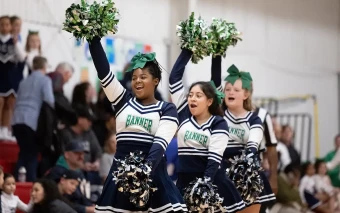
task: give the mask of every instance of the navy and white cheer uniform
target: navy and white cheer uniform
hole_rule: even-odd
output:
[[[6,35],[0,35],[0,97],[7,97],[12,94],[16,95],[16,92],[18,88],[18,84],[17,80],[14,76],[17,69],[17,62],[23,61],[24,59],[24,55],[20,50],[18,46],[18,44],[14,44],[14,42],[10,34]]]
[[[263,125],[260,118],[254,113],[249,111],[242,117],[237,117],[232,114],[227,108],[224,113],[224,119],[227,121],[229,129],[229,137],[230,137],[228,146],[225,151],[223,158],[223,164],[226,168],[230,167],[229,159],[233,159],[235,156],[240,155],[241,151],[245,149],[258,149],[261,142],[263,138]],[[264,189],[254,203],[256,204],[260,204],[274,201],[276,199],[275,195],[272,191],[270,184],[264,172],[260,172],[264,185]],[[223,91],[223,88],[221,84],[221,57],[217,57],[212,60],[212,64],[211,77],[215,84],[217,88],[221,91]],[[251,205],[253,203],[247,203],[247,205]]]
[[[90,51],[103,88],[107,97],[114,106],[116,111],[117,145],[117,151],[114,158],[123,159],[134,151],[142,151],[145,155],[152,163],[154,171],[152,177],[153,182],[158,189],[151,194],[148,202],[144,208],[137,208],[129,201],[129,197],[118,191],[117,185],[113,179],[112,173],[117,170],[117,163],[114,161],[104,185],[103,191],[97,202],[96,208],[96,212],[100,213],[105,212],[136,212],[140,213],[153,212],[157,213],[176,212],[187,212],[186,206],[180,193],[167,173],[166,161],[163,155],[169,143],[172,139],[176,132],[178,127],[178,115],[174,104],[161,101],[150,105],[144,106],[128,91],[122,86],[111,71],[104,51],[101,45],[99,38],[94,38],[91,42],[90,47]]]
[[[245,208],[245,204],[242,199],[238,191],[233,183],[227,176],[224,170],[220,168],[223,154],[228,144],[229,137],[227,132],[228,127],[226,122],[221,116],[213,115],[204,123],[200,125],[191,114],[188,105],[185,90],[182,83],[183,74],[186,66],[192,55],[189,50],[183,49],[172,70],[169,81],[170,85],[170,90],[172,101],[176,104],[179,116],[180,127],[177,134],[179,162],[177,185],[183,195],[183,190],[187,187],[189,183],[193,181],[197,178],[209,177],[218,188],[218,192],[224,199],[222,206],[225,212],[236,212]]]

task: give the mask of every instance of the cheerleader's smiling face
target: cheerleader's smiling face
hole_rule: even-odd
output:
[[[225,88],[225,102],[226,106],[230,109],[236,109],[243,108],[244,106],[244,102],[249,98],[250,94],[247,90],[242,88],[242,81],[239,79],[235,81],[234,84],[227,82]]]
[[[159,78],[152,73],[149,69],[150,68],[144,68],[142,69],[138,68],[133,71],[131,86],[134,93],[137,99],[141,100],[143,104],[149,104],[153,103],[155,99],[154,96],[155,90],[157,87],[159,82]]]

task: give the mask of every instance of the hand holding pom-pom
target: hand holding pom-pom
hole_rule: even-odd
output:
[[[229,46],[235,46],[240,39],[241,42],[240,34],[237,30],[234,23],[229,23],[225,20],[221,19],[216,19],[214,18],[209,28],[209,39],[211,44],[210,49],[211,47],[210,52],[212,53],[213,57],[217,56],[221,56],[225,57],[226,56],[226,52]]]
[[[144,207],[148,201],[151,193],[158,189],[152,187],[151,172],[152,171],[151,167],[151,163],[145,161],[141,151],[132,153],[123,160],[116,160],[117,162],[118,170],[113,172],[113,179],[117,185],[119,191],[129,196],[131,202],[137,207]]]
[[[237,156],[230,160],[232,165],[228,170],[227,168],[227,174],[234,183],[236,187],[240,193],[242,198],[249,204],[253,203],[262,191],[264,188],[263,182],[259,173],[262,170],[260,162],[257,154],[249,153],[245,150],[243,150],[241,155]]]
[[[217,210],[222,210],[220,211],[225,212],[225,210],[222,206],[223,198],[221,198],[217,192],[217,186],[213,185],[209,178],[205,177],[204,179],[200,178],[196,178],[196,180],[191,182],[188,187],[185,188],[184,199],[189,210],[193,212],[197,212],[201,213],[206,212],[213,212]]]
[[[64,23],[64,30],[71,33],[78,39],[84,38],[90,41],[96,36],[103,37],[109,33],[115,34],[118,30],[117,25],[119,21],[119,13],[112,0],[105,0],[101,5],[95,1],[92,5],[87,4],[86,0],[81,0],[81,4],[72,4],[66,11],[66,19]]]
[[[208,34],[207,36],[208,31],[208,27],[205,21],[200,17],[196,18],[194,17],[194,13],[192,12],[188,20],[182,21],[177,26],[177,35],[180,39],[180,46],[193,52],[192,58],[191,61],[196,64],[197,64],[199,60],[203,59],[204,56],[208,56],[209,54],[209,48],[206,47],[209,45],[208,40]]]

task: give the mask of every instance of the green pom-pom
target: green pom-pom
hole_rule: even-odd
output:
[[[66,19],[63,25],[63,30],[72,33],[74,37],[78,39],[82,39],[84,38],[90,41],[96,36],[100,37],[104,37],[108,34],[116,34],[118,30],[119,13],[112,0],[105,0],[101,3],[94,2],[93,4],[89,5],[85,0],[81,0],[81,4],[72,4],[66,11]]]
[[[210,42],[210,53],[212,53],[213,57],[217,56],[221,56],[225,57],[226,56],[226,52],[229,46],[234,46],[238,43],[237,42],[243,40],[239,37],[241,33],[237,30],[234,23],[229,23],[225,20],[221,19],[216,19],[214,18],[211,25],[210,25],[208,34]]]
[[[189,18],[189,19],[180,22],[177,26],[177,35],[180,39],[180,46],[193,52],[193,57],[192,55],[191,61],[196,64],[196,63],[204,57],[209,55],[209,48],[207,48],[208,42],[208,26],[204,20],[200,17],[196,18],[194,17],[194,13],[192,12]]]

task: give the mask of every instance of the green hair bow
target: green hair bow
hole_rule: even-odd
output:
[[[147,62],[155,61],[156,53],[154,52],[146,54],[140,53],[140,52],[134,56],[131,60],[130,65],[126,72],[130,72],[136,69],[140,68],[143,69]]]
[[[229,74],[224,80],[231,83],[233,85],[237,79],[241,79],[242,83],[242,88],[245,89],[251,90],[252,77],[251,76],[249,72],[240,72],[238,68],[234,65],[233,65],[229,67],[227,71]]]
[[[33,34],[39,34],[39,31],[35,31],[29,30],[28,34],[30,35]]]
[[[213,81],[210,81],[210,83],[213,87],[215,89],[215,93],[217,97],[218,103],[218,104],[222,104],[222,99],[224,99],[225,95],[225,94],[217,89],[216,86]]]

